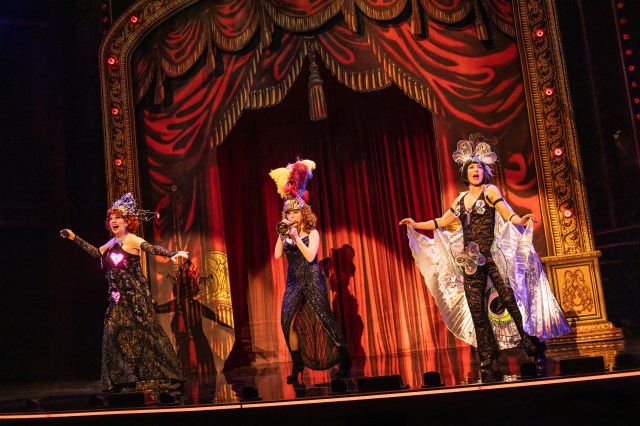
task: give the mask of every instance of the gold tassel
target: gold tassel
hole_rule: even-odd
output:
[[[357,34],[358,30],[357,18],[354,0],[348,0],[343,3],[342,10],[343,15],[348,28],[353,32]]]
[[[261,31],[260,37],[263,48],[266,48],[271,45],[272,41],[272,34],[274,30],[272,18],[267,17],[267,13],[264,9],[264,5],[262,1],[258,4],[260,9],[259,11],[260,15]]]
[[[478,0],[475,0],[474,3],[475,15],[477,35],[479,40],[484,41],[489,40],[488,32],[485,24],[482,18],[481,10],[479,5]]]
[[[308,86],[309,92],[309,112],[311,121],[316,121],[324,119],[327,117],[327,111],[324,92],[322,84],[323,82],[318,72],[318,67],[315,61],[315,45],[313,40],[307,40],[310,73]]]
[[[208,39],[207,44],[207,52],[206,69],[208,74],[212,74],[215,70],[216,67],[215,62],[215,57],[214,50],[211,45],[212,44],[210,39]]]
[[[419,35],[423,32],[422,26],[419,7],[418,0],[411,0],[412,7],[412,11],[410,20],[410,24],[411,30],[414,35]]]

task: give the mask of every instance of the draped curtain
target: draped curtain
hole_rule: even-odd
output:
[[[440,177],[441,194],[446,201],[457,194],[456,171],[449,158],[457,140],[477,130],[509,141],[496,147],[503,160],[497,174],[514,206],[539,211],[523,91],[510,0],[406,0],[286,1],[229,0],[218,2],[200,2],[156,28],[137,48],[131,65],[137,102],[141,180],[145,202],[161,212],[161,219],[154,224],[153,238],[168,245],[188,247],[201,266],[212,251],[228,255],[236,328],[241,340],[251,340],[252,351],[268,360],[281,355],[282,347],[269,343],[276,341],[278,287],[272,287],[272,294],[253,292],[250,288],[263,281],[267,287],[284,279],[284,265],[259,262],[261,270],[247,264],[248,259],[262,259],[273,247],[254,244],[248,235],[236,236],[236,213],[246,210],[263,218],[258,229],[269,229],[278,220],[276,201],[251,202],[236,208],[239,194],[227,193],[226,186],[261,185],[256,194],[270,194],[265,170],[287,164],[296,153],[321,162],[320,179],[352,177],[350,181],[326,180],[316,192],[318,213],[323,217],[323,255],[329,280],[343,282],[352,262],[354,266],[350,294],[338,292],[335,307],[339,316],[348,315],[355,299],[365,330],[346,324],[348,333],[363,335],[354,351],[375,354],[414,350],[432,344],[443,348],[456,344],[438,334],[441,325],[421,287],[410,287],[422,282],[406,255],[404,237],[395,224],[406,213],[423,220],[441,212],[435,178]],[[293,152],[297,142],[285,137],[290,127],[302,129],[327,150],[340,139],[336,130],[326,131],[321,139],[307,116],[276,129],[283,134],[266,138],[271,121],[258,126],[244,155],[223,156],[224,149],[235,149],[228,139],[243,129],[241,116],[250,109],[279,108],[304,70],[313,51],[332,73],[323,75],[330,120],[340,119],[338,129],[347,129],[360,137],[341,142],[341,149],[361,145],[360,156],[346,156],[342,150]],[[330,107],[335,91],[326,85],[333,78],[356,92],[378,91],[393,85],[434,115],[435,129],[420,128],[407,117],[398,116],[395,125],[380,119],[350,114],[363,106],[355,100],[348,110]],[[342,208],[348,208],[351,227],[333,223]],[[361,191],[335,203],[335,191],[348,192],[351,186]],[[234,276],[233,263],[244,265],[251,277]],[[159,284],[168,271],[152,263]],[[382,317],[391,302],[394,313],[391,324]],[[417,147],[427,150],[419,161],[412,156]],[[388,123],[369,135],[370,123]],[[427,208],[418,202],[420,190],[431,207]],[[172,297],[157,284],[159,299]],[[406,189],[403,185],[411,187],[406,199],[394,197]],[[290,108],[306,111],[306,100]],[[411,173],[400,181],[395,173]],[[383,97],[369,103],[384,105]],[[425,135],[438,135],[438,142]],[[282,156],[266,155],[282,151]]]
[[[305,79],[297,82],[280,105],[263,111],[248,111],[217,151],[222,191],[225,233],[228,242],[233,242],[235,252],[229,256],[231,277],[237,289],[233,300],[246,301],[246,310],[235,304],[237,324],[246,324],[246,334],[238,328],[238,336],[246,335],[256,364],[288,360],[287,348],[280,327],[280,302],[285,291],[286,260],[272,258],[276,240],[275,225],[280,218],[282,202],[268,173],[271,169],[285,165],[298,156],[312,159],[318,164],[313,179],[309,182],[310,204],[317,216],[321,242],[319,258],[328,280],[331,305],[355,358],[356,367],[368,375],[401,373],[409,380],[413,364],[404,358],[383,359],[382,355],[419,353],[425,358],[416,363],[425,369],[454,365],[459,368],[470,360],[457,358],[460,354],[435,357],[435,348],[465,347],[447,331],[414,263],[406,241],[406,231],[398,225],[399,218],[412,214],[430,217],[440,212],[435,146],[431,114],[394,88],[378,93],[358,94],[344,87],[328,74],[323,73],[324,85],[329,96],[327,108],[331,112],[326,120],[309,125],[305,108],[299,106],[307,101]],[[321,383],[329,379],[320,372],[315,379]]]

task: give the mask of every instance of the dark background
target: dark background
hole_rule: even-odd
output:
[[[70,227],[89,241],[99,243],[108,236],[101,223],[107,206],[98,63],[98,51],[104,32],[133,0],[1,0],[0,5],[0,80],[3,86],[0,108],[0,260],[0,381],[99,379],[102,318],[107,300],[103,274],[84,252],[58,237],[59,228]],[[597,249],[602,251],[601,270],[609,320],[629,334],[638,334],[640,315],[635,308],[640,297],[637,281],[640,271],[640,183],[638,134],[640,107],[640,90],[631,83],[640,80],[640,69],[629,71],[630,64],[640,68],[640,6],[637,1],[585,0],[556,0],[588,195]]]

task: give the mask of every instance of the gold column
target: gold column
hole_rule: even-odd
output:
[[[572,332],[549,343],[576,343],[609,341],[622,339],[622,332],[607,320],[598,260],[601,252],[595,250],[581,160],[565,67],[554,0],[513,0],[517,39],[520,54],[539,188],[539,193],[549,256],[542,258],[552,289],[572,328]]]

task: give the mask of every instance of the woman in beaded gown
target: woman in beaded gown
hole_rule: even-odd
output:
[[[478,133],[458,143],[458,149],[453,156],[455,161],[462,165],[461,177],[468,190],[461,193],[442,217],[424,222],[417,222],[411,218],[402,219],[399,225],[407,225],[412,253],[449,329],[460,339],[477,347],[480,357],[480,368],[488,368],[494,366],[499,356],[499,351],[520,344],[539,367],[546,362],[544,340],[568,333],[570,328],[555,298],[550,290],[548,281],[531,243],[533,214],[517,215],[509,206],[498,187],[489,183],[492,172],[489,166],[497,160],[485,138]],[[512,319],[507,321],[491,321],[489,299],[493,299]],[[434,240],[411,229],[434,230]],[[457,221],[462,225],[453,233],[443,229]],[[526,226],[523,234],[514,225]]]
[[[100,259],[101,267],[106,270],[108,285],[109,305],[105,315],[102,348],[102,365],[101,378],[104,391],[115,392],[126,390],[163,389],[179,389],[186,379],[173,346],[159,322],[155,312],[149,285],[142,271],[140,260],[141,251],[170,258],[174,263],[180,258],[188,259],[188,253],[183,251],[172,252],[160,246],[152,245],[133,233],[139,228],[140,220],[150,218],[152,212],[137,209],[135,199],[128,192],[107,211],[107,229],[113,234],[113,238],[99,248],[93,246],[68,229],[61,230],[61,236],[71,240],[91,255]]]
[[[315,167],[315,163],[309,160],[300,160],[283,168],[272,170],[270,174],[278,186],[279,191],[285,200],[282,213],[283,223],[287,224],[276,242],[274,255],[277,260],[285,253],[288,264],[286,286],[281,309],[281,324],[286,343],[290,351],[293,363],[292,372],[287,378],[288,383],[296,383],[305,366],[315,370],[326,370],[339,363],[335,377],[348,377],[350,373],[351,361],[347,345],[329,305],[329,296],[325,278],[317,259],[320,237],[316,228],[317,218],[307,203],[308,197],[306,183]]]

